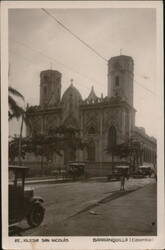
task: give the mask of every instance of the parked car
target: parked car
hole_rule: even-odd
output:
[[[132,173],[132,177],[134,178],[138,178],[136,179],[140,178],[138,179],[143,178],[144,178],[144,175],[141,170],[138,169],[136,170]]]
[[[107,177],[107,181],[116,180],[120,180],[121,176],[124,175],[127,177],[129,177],[129,166],[127,165],[121,166],[123,165],[119,166],[121,165],[113,167],[111,171],[108,175]]]
[[[147,166],[141,166],[138,168],[140,168],[144,176],[149,177],[151,177],[153,171],[152,171],[151,167]]]
[[[151,167],[145,166],[139,166],[137,170],[133,173],[133,178],[142,178],[151,177],[152,173]]]
[[[51,173],[54,177],[58,179],[58,178],[62,178],[65,179],[67,175],[67,171],[64,169],[54,169]]]
[[[80,178],[87,178],[87,174],[85,170],[86,164],[83,162],[70,162],[69,164],[68,162],[67,171],[66,177],[72,178],[73,181],[74,179],[74,181]]]
[[[22,220],[26,218],[26,219],[28,223],[31,227],[36,227],[40,225],[44,218],[45,209],[44,208],[42,204],[43,202],[43,198],[34,196],[34,192],[31,188],[31,190],[26,190],[25,187],[25,178],[27,173],[29,169],[28,167],[18,166],[16,166],[12,165],[14,166],[9,166],[9,226],[12,226],[18,223]]]

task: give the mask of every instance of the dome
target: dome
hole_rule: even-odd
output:
[[[80,103],[82,100],[81,94],[79,92],[73,85],[72,81],[71,79],[71,84],[66,90],[63,95],[62,100],[62,105],[63,119],[63,123],[67,118],[67,117],[72,115],[78,122],[79,118],[79,109]]]
[[[64,101],[69,99],[67,98],[70,98],[72,95],[72,98],[78,100],[82,100],[82,97],[80,93],[77,89],[77,88],[73,86],[73,83],[71,83],[71,84],[66,90],[63,95],[62,100],[62,102],[66,102]]]

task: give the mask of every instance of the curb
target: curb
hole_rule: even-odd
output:
[[[63,183],[72,182],[72,180],[68,179],[70,180],[62,179],[47,179],[45,180],[33,180],[25,181],[25,185],[38,184],[47,184],[50,183],[48,184],[59,183]]]

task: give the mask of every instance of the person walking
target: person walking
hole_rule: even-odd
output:
[[[120,191],[125,191],[125,175],[124,172],[121,176],[120,181],[121,182]]]

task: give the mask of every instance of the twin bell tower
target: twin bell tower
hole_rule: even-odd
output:
[[[123,55],[119,55],[119,56],[112,57],[108,62],[108,94],[107,92],[108,97],[117,96],[118,96],[122,98],[122,100],[126,101],[132,108],[133,106],[133,89],[134,67],[134,63],[132,57],[127,56]],[[62,74],[59,72],[55,70],[46,70],[41,72],[40,77],[40,105],[42,106],[49,105],[53,106],[59,104],[61,99],[61,82]]]

